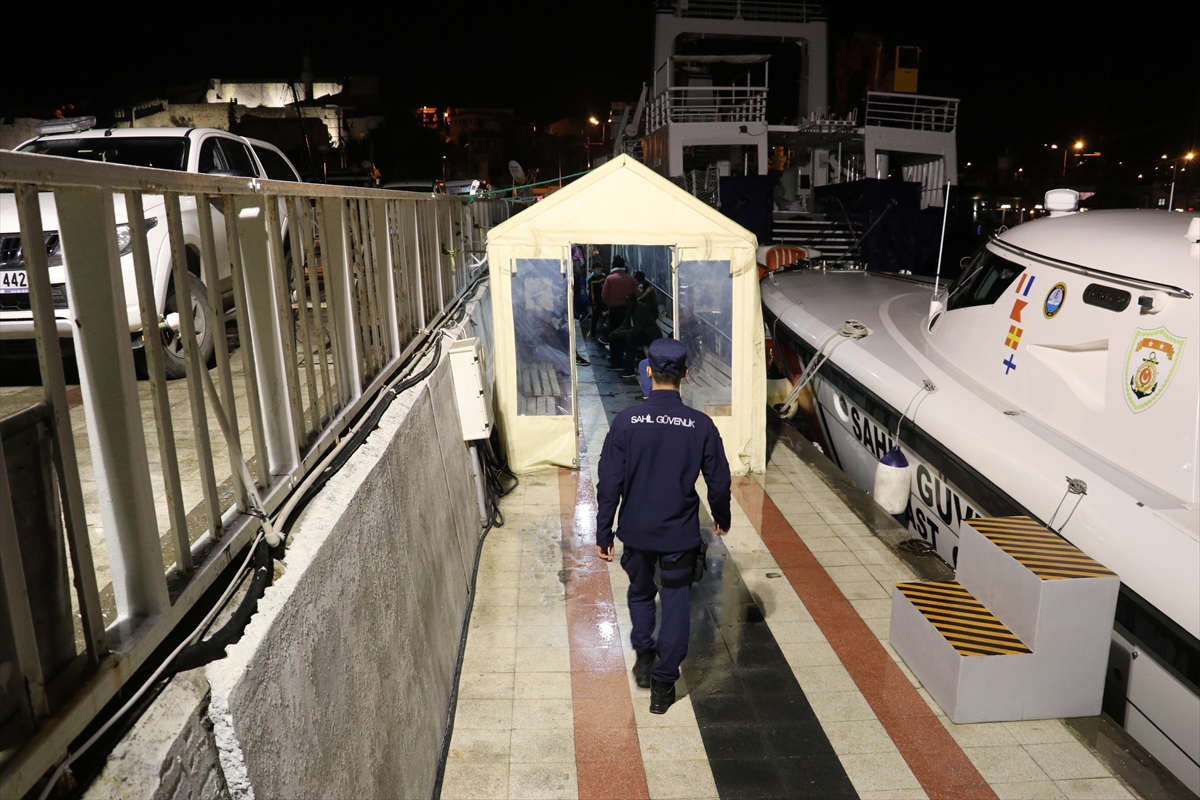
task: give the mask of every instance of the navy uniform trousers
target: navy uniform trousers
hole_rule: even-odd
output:
[[[690,634],[690,591],[698,549],[675,553],[661,553],[636,549],[625,545],[620,562],[630,580],[627,597],[632,626],[631,643],[637,654],[657,651],[658,660],[651,669],[652,680],[662,683],[674,683],[679,677],[679,666],[687,654]],[[661,596],[662,617],[657,642],[653,636],[656,614],[655,595]],[[660,568],[660,587],[656,582],[656,566]]]

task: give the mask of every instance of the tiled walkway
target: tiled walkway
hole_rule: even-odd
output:
[[[817,475],[782,445],[775,448],[767,474],[735,481],[732,531],[709,550],[710,572],[693,593],[691,646],[678,687],[681,699],[662,717],[648,714],[649,691],[634,686],[624,572],[594,557],[594,464],[615,407],[613,391],[600,392],[588,368],[579,369],[582,468],[524,475],[520,486],[502,505],[509,524],[490,533],[484,546],[442,798],[707,798],[764,797],[959,798],[1127,798],[1127,788],[1058,720],[958,726],[948,721],[887,643],[891,586],[917,578]]]

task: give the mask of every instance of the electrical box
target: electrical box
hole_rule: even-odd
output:
[[[467,441],[490,438],[493,423],[491,409],[484,386],[481,346],[477,338],[466,338],[453,343],[449,352],[451,370],[463,437]]]

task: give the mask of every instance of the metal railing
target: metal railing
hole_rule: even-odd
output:
[[[689,17],[755,21],[807,23],[824,19],[822,6],[817,3],[782,0],[657,0],[656,9],[659,13],[672,13],[678,16]]]
[[[845,118],[840,118],[829,116],[823,111],[812,111],[808,117],[800,121],[798,129],[805,132],[828,134],[836,134],[853,133],[858,129],[857,116],[858,110],[853,108]]]
[[[165,639],[232,560],[302,481],[479,273],[487,229],[508,215],[504,203],[343,187],[197,175],[6,152],[0,165],[0,189],[13,192],[23,241],[44,242],[43,211],[56,210],[70,308],[56,306],[45,246],[24,247],[31,319],[43,389],[32,410],[7,417],[0,432],[43,431],[46,448],[0,446],[0,563],[4,600],[0,616],[0,740],[0,795],[21,796],[66,755],[68,746]],[[201,284],[219,317],[222,285],[233,293],[230,329],[220,323],[209,371],[198,349],[193,314],[164,319],[152,263],[169,262],[174,286]],[[40,467],[46,509],[39,522],[25,512],[25,486],[11,486],[9,476],[38,472],[6,469],[6,457]],[[166,381],[161,329],[176,324],[186,363],[185,379]],[[127,307],[134,296],[140,308],[148,381],[137,382]],[[166,223],[166,259],[152,262],[146,220],[149,208]],[[81,385],[67,392],[59,331],[70,331]],[[124,204],[131,239],[123,256],[114,214]],[[51,588],[35,577],[48,572],[64,577]],[[86,445],[76,442],[86,418]]]
[[[729,122],[748,122],[765,123],[767,91],[766,87],[669,87],[654,98],[648,106],[646,120],[646,134],[650,133],[668,123]]]
[[[959,99],[900,93],[868,92],[865,120],[865,125],[950,133],[955,132]]]
[[[705,170],[690,170],[682,176],[669,178],[674,183],[705,203],[715,208],[720,208],[720,186],[718,170],[716,164],[710,164]]]

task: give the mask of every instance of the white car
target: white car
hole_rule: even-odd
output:
[[[301,179],[290,161],[273,145],[215,129],[197,128],[143,128],[90,130],[87,117],[82,122],[54,121],[60,125],[84,129],[38,136],[17,146],[16,151],[213,175],[252,177],[297,182]],[[15,198],[10,191],[0,193],[0,354],[32,354],[35,333],[25,273]],[[224,311],[232,306],[232,292],[221,209],[215,206],[213,224],[223,309],[211,309],[201,275],[200,231],[195,198],[181,197],[182,222],[188,263],[191,306],[202,359],[208,361],[213,353],[213,335],[223,331]],[[163,196],[147,195],[143,197],[150,260],[159,318],[172,321],[179,308],[172,276],[172,261]],[[58,220],[52,192],[41,193],[40,202],[59,337],[73,336],[66,280],[67,269],[58,232]],[[123,195],[117,194],[114,208],[132,347],[142,348],[142,322],[132,261],[130,229]],[[167,378],[177,378],[185,375],[185,360],[177,327],[160,325]]]

